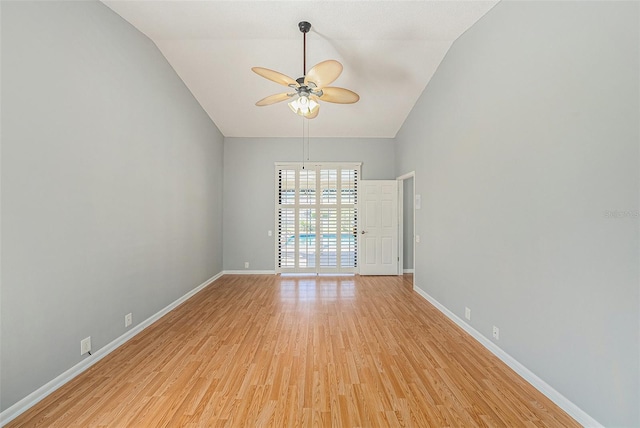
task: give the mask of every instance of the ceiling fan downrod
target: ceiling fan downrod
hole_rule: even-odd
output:
[[[309,22],[305,21],[301,21],[298,25],[299,29],[303,34],[303,76],[306,76],[306,33],[310,31],[311,25]]]

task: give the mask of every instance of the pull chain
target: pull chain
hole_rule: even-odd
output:
[[[302,117],[302,160],[303,158],[302,165],[302,169],[305,170],[305,161],[310,162],[310,143],[309,120]],[[305,154],[305,122],[306,124],[306,157]]]
[[[310,122],[307,118],[306,122],[307,124],[307,161],[310,161],[310,129],[309,131],[310,126]]]
[[[304,117],[302,117],[302,141],[302,168],[304,171],[305,167],[305,149],[304,130]]]

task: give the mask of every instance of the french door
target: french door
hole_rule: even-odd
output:
[[[360,173],[360,163],[277,163],[276,168],[276,229],[278,234],[276,244],[276,273],[355,273],[357,269],[357,200],[358,180]]]

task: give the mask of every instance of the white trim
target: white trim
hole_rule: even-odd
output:
[[[62,386],[95,364],[159,319],[166,314],[215,281],[223,275],[223,271],[216,275],[201,284],[128,331],[61,374],[0,413],[0,426],[4,426],[48,396]]]
[[[403,269],[403,273],[407,274],[408,273],[414,274],[412,273],[414,273],[414,269]]]
[[[353,168],[361,168],[363,162],[334,162],[312,161],[290,161],[288,162],[273,162],[276,168],[280,166],[287,167],[292,167],[313,166],[313,167],[320,166],[334,167]]]
[[[525,380],[561,408],[578,422],[585,427],[604,427],[602,425],[580,408],[536,375],[515,359],[460,318],[423,290],[414,284],[414,291],[433,305],[442,313],[473,337],[488,350],[506,364]]]
[[[404,174],[396,178],[396,180],[403,180],[415,177],[415,171],[411,171],[411,172]]]
[[[269,274],[273,275],[277,273],[276,272],[275,270],[226,270],[221,273],[224,275],[258,275]]]

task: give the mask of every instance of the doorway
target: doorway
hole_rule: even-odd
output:
[[[401,260],[399,265],[401,268],[398,273],[400,275],[405,275],[413,287],[415,286],[414,278],[415,272],[415,211],[416,207],[415,186],[415,172],[412,171],[397,178],[399,190],[399,211],[401,215],[399,219],[399,252]]]

